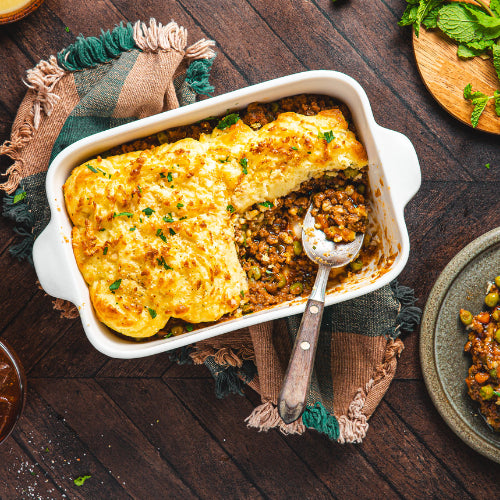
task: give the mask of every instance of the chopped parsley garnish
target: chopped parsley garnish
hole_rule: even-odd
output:
[[[91,478],[91,475],[83,475],[85,476],[80,476],[74,479],[74,481],[73,481],[76,486],[82,486],[85,482],[86,480]],[[68,27],[67,30],[68,31],[69,31]]]
[[[331,131],[323,132],[319,132],[318,137],[319,139],[323,139],[328,143],[330,143],[335,137],[332,131],[330,130]]]
[[[112,292],[113,291],[117,290],[120,286],[122,281],[122,279],[118,279],[109,286],[109,288]]]
[[[156,233],[157,237],[158,236],[165,242],[167,241],[166,237],[163,233],[162,229],[160,228],[159,228]]]
[[[168,182],[172,182],[173,179],[172,174],[171,172],[168,172],[167,177]]]
[[[245,295],[245,292],[242,290],[240,291],[240,295],[243,299]]]
[[[169,228],[169,232],[171,236],[172,234],[172,236],[176,234],[176,232],[171,228]]]
[[[187,216],[182,216],[184,217],[180,217],[179,220],[183,220],[187,219]]]
[[[173,268],[168,265],[165,261],[163,255],[161,258],[157,258],[157,260],[158,264],[164,267],[166,271],[167,270],[172,270]]]
[[[194,327],[193,326],[189,324],[190,325],[186,325],[186,329],[188,333],[189,332],[193,331]]]
[[[259,205],[263,206],[267,208],[272,208],[274,207],[273,203],[269,201],[267,201],[259,203]]]
[[[171,185],[170,188],[173,189],[174,187],[174,185]]]
[[[145,215],[149,217],[150,216],[156,211],[148,207],[142,210],[142,211]]]
[[[225,163],[229,162],[229,156],[225,156],[227,157],[224,159],[219,159],[217,160],[221,163]]]
[[[268,274],[273,274],[273,272],[271,270],[267,269],[264,271]]]
[[[154,319],[157,315],[156,311],[153,309],[148,307],[148,311],[152,319]]]
[[[129,227],[129,231],[131,231],[131,232],[136,230],[136,227],[134,226],[130,228]]]
[[[173,336],[174,335],[173,332],[169,332],[162,338],[169,338]]]
[[[168,213],[166,217],[165,215],[163,218],[163,221],[169,223],[174,222],[174,218],[173,220],[172,215],[171,213]]]
[[[129,218],[133,217],[133,213],[127,212],[122,212],[117,214],[115,213],[114,212],[113,217],[125,216]]]
[[[107,174],[105,171],[98,167],[93,167],[92,165],[88,164],[86,165],[89,170],[90,170],[94,173],[96,173],[101,172],[104,176],[109,175],[110,178],[110,174]]]
[[[493,393],[495,395],[498,397],[500,397],[500,391],[498,391],[494,390]]]
[[[239,119],[240,119],[238,114],[237,113],[233,113],[228,115],[221,119],[217,125],[217,129],[223,130],[237,123]]]
[[[161,178],[165,178],[165,174],[162,172],[161,171],[160,176]]]
[[[234,208],[230,203],[228,206],[227,204],[226,210],[230,212],[231,213],[233,213],[235,209]]]
[[[185,204],[179,203],[177,204],[177,208],[181,208],[185,206],[183,205]]]
[[[105,228],[101,228],[100,230],[99,228],[99,232],[105,231]]]
[[[65,31],[69,33],[70,30],[69,27],[66,26],[65,29]],[[89,475],[88,477],[90,477]]]
[[[16,204],[26,198],[27,193],[24,191],[22,191],[14,196],[12,204]]]
[[[103,255],[106,255],[108,251],[108,247],[107,246],[103,248]]]
[[[142,190],[140,186],[141,185],[137,185],[137,186],[139,193],[143,194],[142,193]]]
[[[295,146],[292,146],[291,149],[294,150],[298,150],[299,148]]]
[[[488,164],[485,164],[485,167],[488,169],[490,169],[490,163],[486,163]]]
[[[239,162],[242,167],[243,174],[247,175],[248,173],[247,166],[248,168],[248,162],[247,158],[241,158],[239,161]]]

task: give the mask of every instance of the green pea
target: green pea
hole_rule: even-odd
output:
[[[461,309],[459,314],[461,322],[465,325],[469,325],[471,324],[473,320],[473,316],[471,312],[466,310]]]
[[[499,309],[495,309],[492,314],[492,318],[497,322],[500,321],[500,311]]]
[[[493,396],[494,389],[493,389],[492,385],[489,384],[480,388],[479,393],[482,399],[487,400],[491,399]]]
[[[350,263],[351,270],[354,272],[356,272],[360,271],[363,267],[363,263],[361,259],[356,259]]]
[[[180,335],[184,333],[184,329],[182,326],[178,325],[179,326],[175,326],[171,329],[171,333],[175,336]]]
[[[244,314],[248,314],[252,312],[253,312],[253,308],[252,308],[251,304],[247,303],[241,307],[243,315]]]
[[[279,288],[283,288],[287,283],[286,277],[281,273],[277,273],[275,277],[275,278],[277,282],[277,287]]]
[[[485,298],[485,304],[489,307],[494,307],[498,304],[499,298],[499,294],[496,292],[492,292],[488,294],[487,294]]]
[[[169,138],[167,134],[166,133],[162,131],[162,132],[157,133],[157,137],[160,144],[168,143],[169,142]]]
[[[298,256],[302,253],[303,249],[302,245],[300,241],[296,240],[293,244],[293,250],[295,255]]]
[[[343,171],[345,177],[348,178],[352,178],[359,174],[359,170],[354,169],[350,167],[349,167],[344,170]]]
[[[258,280],[261,278],[262,274],[260,268],[257,266],[252,266],[247,272],[247,274],[249,278],[253,278],[254,280]]]
[[[496,276],[498,277],[495,277],[494,281],[496,286],[500,288],[500,276]]]
[[[497,329],[494,336],[495,340],[499,343],[500,343],[500,329]]]
[[[294,294],[295,295],[300,295],[303,291],[303,286],[301,282],[296,282],[290,286],[290,293]]]

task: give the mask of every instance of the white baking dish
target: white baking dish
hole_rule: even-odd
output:
[[[421,175],[416,153],[409,139],[400,133],[383,128],[375,123],[366,93],[357,82],[345,74],[329,71],[311,71],[276,79],[133,122],[83,139],[66,148],[53,161],[47,174],[46,189],[51,212],[50,223],[35,242],[33,253],[35,268],[41,285],[48,294],[71,301],[78,307],[84,329],[90,342],[102,353],[118,358],[135,358],[160,353],[231,331],[263,322],[304,312],[305,298],[297,300],[175,337],[140,343],[118,337],[98,320],[91,305],[87,286],[77,267],[71,244],[71,223],[65,208],[62,187],[73,168],[87,159],[113,147],[173,127],[192,123],[210,116],[224,115],[229,110],[240,109],[255,101],[267,102],[302,93],[313,93],[329,95],[344,102],[350,109],[361,141],[367,150],[369,161],[369,182],[375,194],[373,212],[382,230],[384,253],[396,255],[394,262],[386,273],[374,278],[372,268],[363,271],[353,282],[346,283],[327,293],[326,306],[354,298],[379,288],[393,280],[404,269],[409,253],[409,241],[404,219],[404,207],[420,187]]]

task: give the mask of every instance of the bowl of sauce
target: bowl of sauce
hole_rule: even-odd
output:
[[[10,23],[21,19],[29,14],[39,7],[43,2],[45,0],[0,0],[0,24]]]
[[[12,431],[22,412],[24,404],[26,392],[26,380],[23,368],[14,352],[10,349],[4,341],[0,339],[0,443],[8,437]]]

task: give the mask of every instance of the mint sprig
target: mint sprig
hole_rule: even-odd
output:
[[[465,99],[471,101],[474,106],[471,116],[471,122],[474,128],[476,128],[478,124],[479,119],[483,112],[486,107],[487,103],[492,99],[494,99],[496,115],[500,116],[500,91],[495,91],[493,96],[489,96],[479,91],[472,91],[472,86],[470,83],[464,88],[463,95]]]
[[[489,6],[482,0],[473,0],[476,4],[443,0],[406,0],[407,6],[398,25],[403,26],[412,25],[418,38],[421,24],[428,29],[438,28],[453,41],[457,42],[457,55],[462,59],[467,60],[478,56],[486,59],[491,58],[498,78],[500,81],[500,0],[491,0]],[[476,127],[481,116],[490,100],[494,100],[496,114],[500,117],[500,90],[496,90],[493,96],[489,96],[481,92],[473,91],[470,84],[464,88],[463,94],[465,99],[470,101],[474,105],[471,115],[471,124]]]

